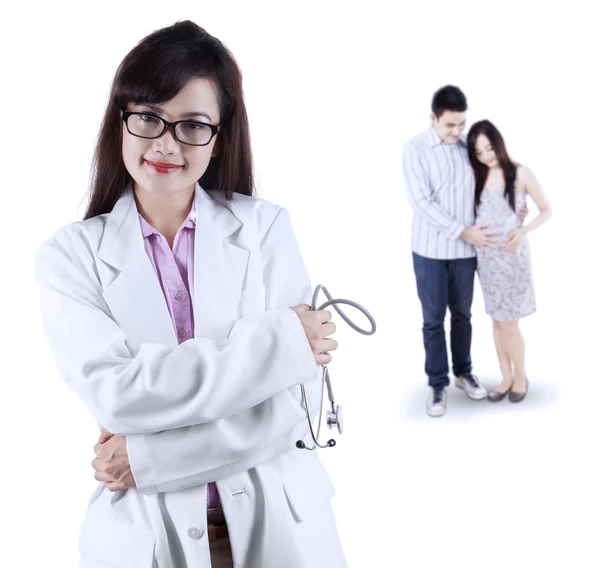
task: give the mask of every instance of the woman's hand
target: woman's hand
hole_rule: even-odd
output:
[[[316,363],[320,365],[325,365],[331,362],[332,357],[329,352],[337,349],[338,345],[337,340],[327,338],[336,331],[336,326],[331,320],[332,314],[327,310],[319,310],[311,311],[307,304],[301,304],[291,308],[298,316],[302,324],[304,331],[314,355]]]
[[[92,462],[95,472],[94,476],[96,480],[105,482],[107,488],[111,491],[116,491],[129,488],[136,486],[134,478],[132,474],[128,456],[125,437],[113,434],[102,428],[98,443],[93,447],[97,457]]]
[[[525,236],[526,232],[523,228],[519,228],[510,233],[507,243],[504,248],[504,252],[514,252],[518,247],[523,237]]]

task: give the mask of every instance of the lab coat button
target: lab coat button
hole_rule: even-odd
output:
[[[186,335],[186,331],[184,329],[180,329],[178,333],[179,337],[184,338]]]
[[[181,300],[183,299],[184,295],[180,292],[179,292],[175,295],[175,299],[180,301]]]
[[[197,540],[201,538],[202,534],[202,532],[197,528],[193,527],[188,530],[188,536],[192,538]]]

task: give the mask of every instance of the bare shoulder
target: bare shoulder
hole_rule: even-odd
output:
[[[536,178],[532,170],[528,167],[524,165],[519,164],[517,168],[517,181],[520,181],[526,184],[532,182],[536,180]]]
[[[536,177],[532,170],[528,167],[524,165],[519,164],[517,168],[516,177],[516,184],[518,189],[523,193],[528,193],[528,190],[533,186],[537,186],[538,182]]]

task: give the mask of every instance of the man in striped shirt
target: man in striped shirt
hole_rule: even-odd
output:
[[[431,389],[427,404],[429,416],[442,416],[446,410],[446,388],[450,383],[444,323],[447,307],[451,314],[450,344],[455,385],[465,390],[470,399],[480,400],[486,398],[487,392],[472,371],[470,350],[472,332],[470,320],[476,262],[475,246],[487,246],[492,244],[495,233],[487,232],[483,226],[474,226],[474,178],[465,143],[461,136],[466,124],[467,100],[461,90],[450,85],[440,89],[435,93],[432,103],[431,126],[423,133],[409,141],[404,148],[403,162],[407,194],[414,211],[412,231],[413,264],[423,313],[423,337],[426,356],[425,369]]]

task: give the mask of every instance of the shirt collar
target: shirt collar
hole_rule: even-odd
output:
[[[181,228],[186,228],[195,229],[196,225],[196,212],[195,197],[194,197],[190,211],[188,215],[183,223]],[[161,234],[154,227],[150,225],[142,215],[138,211],[138,215],[142,231],[143,237],[146,238],[153,234]]]
[[[432,125],[430,125],[427,131],[427,139],[430,146],[431,147],[433,147],[443,143],[442,139],[439,136]]]
[[[430,125],[427,131],[427,139],[430,147],[434,147],[442,144],[446,144],[439,136],[432,125]],[[466,147],[466,139],[464,135],[461,135],[458,140],[457,144],[461,146]]]

